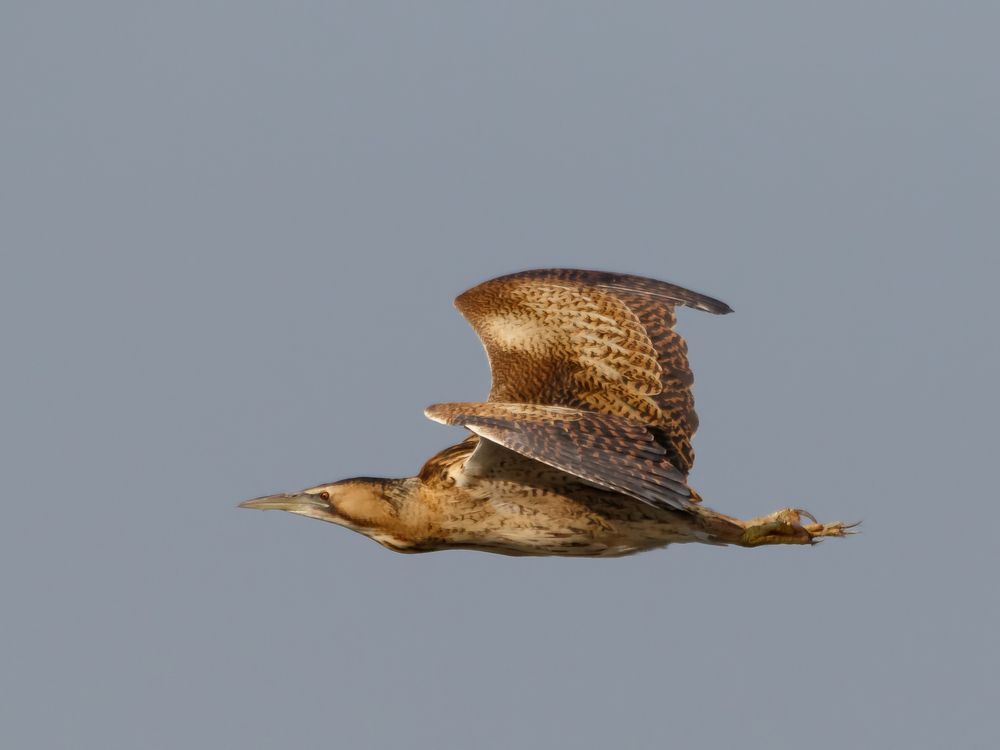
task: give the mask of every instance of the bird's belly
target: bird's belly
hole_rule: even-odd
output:
[[[529,495],[505,493],[503,487],[493,487],[449,525],[449,546],[478,549],[512,555],[592,556],[609,557],[627,555],[676,542],[693,541],[700,531],[688,514],[657,509],[630,499],[598,491],[564,493],[536,489]]]

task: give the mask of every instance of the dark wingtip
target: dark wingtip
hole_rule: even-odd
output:
[[[700,298],[697,304],[692,304],[690,306],[703,311],[719,315],[725,315],[733,313],[734,309],[726,303],[720,300],[702,295],[698,295]]]

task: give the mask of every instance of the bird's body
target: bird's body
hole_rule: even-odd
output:
[[[675,305],[684,305],[719,314],[731,311],[723,302],[665,283],[634,276],[550,268],[493,279],[464,293],[455,302],[482,338],[494,376],[488,402],[440,404],[427,408],[426,415],[439,422],[466,426],[473,435],[429,459],[417,476],[398,480],[357,478],[314,487],[298,493],[263,497],[242,504],[246,507],[284,510],[349,527],[400,553],[468,548],[505,554],[614,557],[681,542],[743,545],[810,543],[822,536],[843,536],[850,527],[843,524],[800,523],[805,511],[786,509],[751,522],[728,517],[704,507],[686,480],[694,458],[690,440],[697,426],[685,342],[673,329]]]
[[[739,535],[743,529],[684,512],[657,507],[583,483],[565,473],[501,448],[494,449],[507,455],[494,458],[487,473],[469,472],[465,468],[480,439],[473,437],[430,458],[418,476],[377,487],[378,491],[392,498],[392,518],[366,528],[364,519],[352,519],[351,525],[391,549],[402,552],[421,552],[452,548],[474,549],[512,555],[621,556],[678,541],[720,541],[724,529]]]

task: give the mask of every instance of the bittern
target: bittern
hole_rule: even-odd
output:
[[[806,544],[851,533],[852,524],[819,522],[804,510],[788,508],[746,522],[706,508],[686,480],[695,459],[691,441],[697,428],[686,342],[674,329],[677,305],[722,315],[733,311],[722,301],[667,283],[631,275],[564,269],[525,271],[487,281],[461,294],[454,302],[484,343],[492,373],[492,386],[486,403],[447,403],[430,406],[425,413],[432,420],[469,429],[470,436],[429,459],[415,477],[396,479],[354,478],[246,501],[240,507],[282,510],[339,525],[366,535],[393,551],[411,553],[450,549],[471,549],[505,554],[615,557],[681,542],[743,545]]]

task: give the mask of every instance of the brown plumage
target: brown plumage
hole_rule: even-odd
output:
[[[732,311],[724,302],[670,284],[630,275],[563,269],[544,269],[513,274],[482,283],[459,296],[455,303],[483,341],[494,379],[487,402],[438,404],[425,410],[430,419],[470,429],[472,436],[430,458],[416,477],[396,480],[359,478],[244,502],[243,507],[284,510],[352,528],[399,552],[464,548],[518,555],[618,556],[677,542],[750,545],[811,543],[822,537],[847,535],[853,526],[840,523],[820,524],[806,512],[790,508],[747,522],[706,509],[686,481],[695,456],[690,442],[698,426],[685,341],[674,329],[678,304],[721,315]]]

